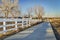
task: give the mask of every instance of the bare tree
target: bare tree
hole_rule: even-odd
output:
[[[41,6],[34,6],[34,11],[38,18],[38,19],[42,19],[42,15],[44,14],[44,8]]]
[[[31,17],[31,13],[34,12],[34,13],[37,17],[38,19],[42,19],[42,17],[44,14],[44,8],[41,6],[35,6],[31,8],[28,10],[28,16]]]
[[[28,17],[32,17],[31,12],[32,14],[33,9],[31,8],[29,8],[28,11]]]
[[[5,15],[6,18],[11,15],[8,14],[11,14],[13,18],[14,17],[18,17],[20,12],[19,13],[18,6],[18,0],[13,0],[15,1],[11,0],[6,1],[8,0],[2,0],[2,5],[0,5],[0,8],[3,10],[1,10]]]

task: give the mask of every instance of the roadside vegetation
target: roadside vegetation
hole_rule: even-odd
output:
[[[60,18],[54,18],[56,19],[52,19],[51,24],[54,31],[55,35],[57,39],[58,40],[60,40]]]

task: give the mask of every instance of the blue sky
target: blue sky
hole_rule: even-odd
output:
[[[22,13],[22,14],[26,14],[26,11],[30,8],[36,6],[34,5],[39,5],[44,7],[44,13],[45,11],[44,16],[51,17],[55,16],[56,17],[60,17],[60,0],[19,0],[19,4],[18,2],[20,8],[18,9],[21,9]],[[0,1],[1,3],[1,0]]]
[[[26,10],[27,12],[27,9],[36,5],[40,5],[44,7],[44,12],[45,12],[44,16],[51,17],[55,16],[58,17],[60,16],[60,0],[19,0],[19,6],[21,7],[22,11],[23,14]]]

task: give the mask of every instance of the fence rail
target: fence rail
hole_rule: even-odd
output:
[[[24,23],[27,25],[29,20],[31,19],[28,20],[28,19],[0,19],[0,22],[3,22],[3,25],[0,25],[0,28],[3,28],[3,31],[0,31],[0,33],[6,33],[7,31],[10,31],[10,30],[16,30],[19,27],[17,26],[18,24],[22,24],[22,26],[20,26],[20,27],[24,28]],[[15,26],[14,28],[8,29],[8,30],[5,28],[10,26]],[[6,22],[15,22],[14,24],[6,24]],[[18,23],[18,22],[21,22],[21,23]],[[24,21],[26,21],[24,22]],[[25,22],[26,22],[26,23]]]
[[[6,33],[8,31],[13,30],[17,30],[18,28],[19,23],[20,24],[22,25],[20,26],[19,27],[24,28],[24,26],[27,26],[25,27],[30,26],[30,22],[33,21],[31,22],[36,21],[40,21],[38,20],[32,20],[31,18],[27,19],[25,18],[23,19],[0,19],[0,22],[3,22],[3,25],[0,25],[0,28],[3,28],[3,31],[0,31],[0,33]],[[11,26],[15,26],[16,27],[6,30],[8,29],[6,28]],[[14,22],[14,24],[6,24],[6,22]]]

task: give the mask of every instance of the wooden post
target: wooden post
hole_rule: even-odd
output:
[[[26,27],[28,27],[28,21],[26,19]]]
[[[17,26],[17,21],[15,21],[15,25],[16,31],[18,27]]]
[[[30,20],[31,20],[29,17],[29,26],[31,26],[30,24]]]
[[[3,29],[5,35],[6,32],[6,22],[4,20],[3,24],[4,26]]]
[[[22,18],[22,28],[25,28],[23,27],[24,25],[24,20]]]

